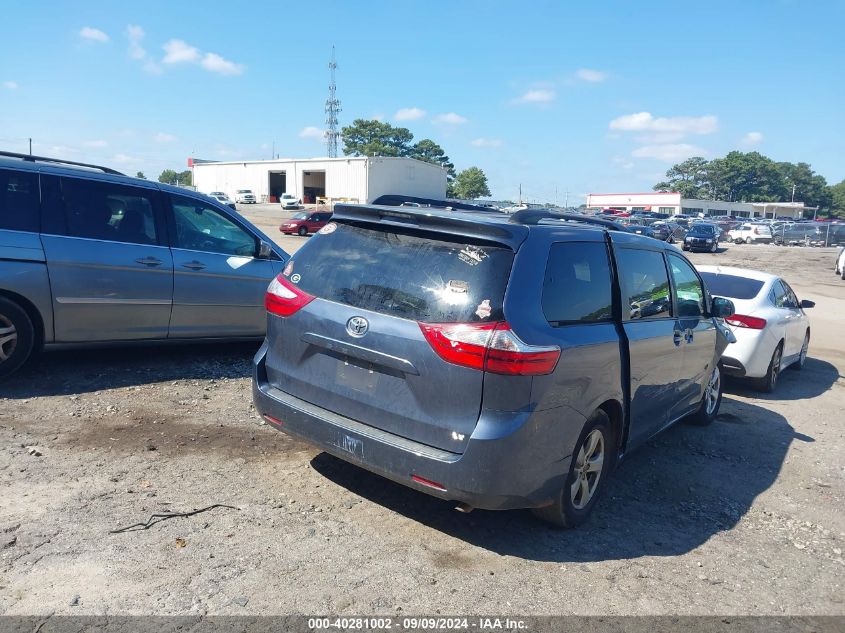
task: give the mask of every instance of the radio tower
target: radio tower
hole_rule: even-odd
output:
[[[331,60],[329,64],[331,78],[329,88],[329,96],[326,102],[325,106],[327,130],[326,135],[327,151],[328,157],[332,158],[337,157],[339,132],[338,131],[338,114],[341,110],[339,101],[336,96],[336,92],[335,71],[337,67],[335,59],[335,48],[333,45]]]

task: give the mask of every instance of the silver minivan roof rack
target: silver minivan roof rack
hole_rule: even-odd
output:
[[[126,175],[109,167],[61,159],[12,152],[0,151],[0,157],[5,157],[16,158],[30,162],[42,162],[81,167],[99,170],[105,173],[115,175],[124,176]]]

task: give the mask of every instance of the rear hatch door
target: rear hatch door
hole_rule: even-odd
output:
[[[267,377],[272,386],[306,401],[368,425],[431,446],[458,453],[462,452],[477,422],[481,406],[484,372],[443,361],[423,336],[419,323],[473,323],[503,320],[502,304],[514,257],[511,247],[488,240],[423,231],[408,227],[332,221],[295,254],[282,275],[285,281],[316,298],[288,318],[268,315]]]

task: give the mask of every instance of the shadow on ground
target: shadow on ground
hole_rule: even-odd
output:
[[[642,556],[672,556],[689,552],[719,532],[733,528],[748,511],[755,498],[774,483],[792,441],[814,441],[806,436],[798,435],[781,415],[752,404],[724,397],[719,419],[708,428],[677,424],[626,458],[613,475],[589,523],[575,530],[559,531],[536,521],[529,511],[490,512],[477,510],[468,515],[456,512],[451,504],[406,488],[322,452],[311,461],[313,467],[327,479],[395,512],[448,535],[499,554],[540,561],[579,562],[638,558]]]
[[[17,399],[45,396],[87,393],[101,390],[179,380],[204,379],[239,378],[251,376],[251,360],[261,343],[257,342],[206,344],[54,351],[40,354],[29,362],[18,372],[0,384],[0,396]]]
[[[838,368],[829,362],[815,358],[808,357],[803,368],[799,372],[789,368],[782,370],[773,393],[763,393],[754,389],[749,380],[729,377],[725,380],[724,388],[726,392],[757,399],[770,401],[810,399],[818,396],[831,389],[838,379],[845,377],[840,375]]]

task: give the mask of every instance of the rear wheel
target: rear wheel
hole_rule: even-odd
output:
[[[687,418],[687,421],[695,425],[704,426],[711,424],[717,417],[722,398],[722,384],[720,367],[716,364],[711,373],[705,388],[701,404],[698,410],[693,414]]]
[[[27,313],[16,303],[10,300],[0,297],[0,379],[8,376],[26,362],[33,350],[35,338],[33,325]]]
[[[765,376],[754,381],[755,388],[759,391],[766,393],[770,393],[774,391],[779,377],[783,346],[783,341],[781,341],[774,350],[772,357]]]
[[[739,237],[737,237],[734,239],[734,243],[737,244],[743,244],[744,242],[743,238]]]
[[[604,488],[616,452],[616,442],[611,430],[610,420],[604,411],[598,410],[587,421],[576,445],[566,481],[551,505],[533,510],[535,516],[558,527],[571,528],[579,525],[586,521]]]
[[[299,234],[298,235],[303,237],[307,235],[307,228],[303,226],[300,226],[297,232]]]
[[[800,371],[803,367],[805,363],[808,351],[810,337],[810,333],[808,329],[805,335],[801,350],[798,358],[790,367],[791,369]]]

